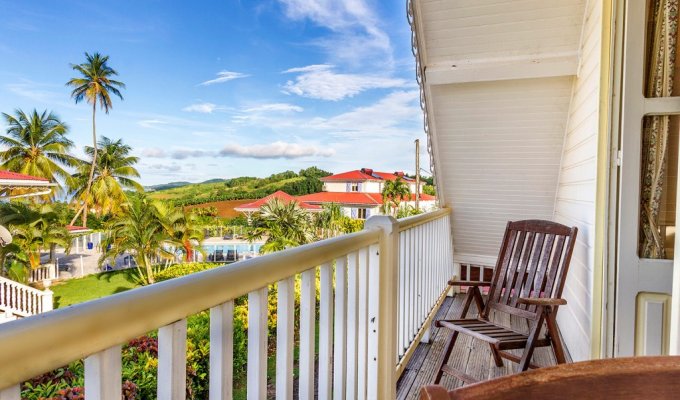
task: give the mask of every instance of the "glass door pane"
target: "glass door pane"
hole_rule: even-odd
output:
[[[644,117],[643,127],[641,169],[639,241],[639,258],[666,259],[672,259],[674,250],[678,164],[678,157],[680,142],[680,116],[672,116],[662,115]]]

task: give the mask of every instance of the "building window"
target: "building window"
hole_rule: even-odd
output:
[[[359,184],[357,183],[352,183],[351,186],[351,191],[354,192],[358,192],[359,190]]]
[[[367,209],[365,208],[359,208],[358,211],[358,216],[356,216],[360,219],[366,219],[367,217]]]

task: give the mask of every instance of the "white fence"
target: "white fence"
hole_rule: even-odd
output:
[[[58,279],[58,263],[43,265],[37,268],[32,270],[29,277],[29,282],[42,282],[50,280]]]
[[[233,390],[233,300],[248,293],[248,338],[247,391],[249,399],[264,399],[267,395],[267,295],[269,286],[275,284],[278,292],[276,347],[276,399],[294,398],[294,281],[301,279],[299,332],[298,395],[299,399],[352,399],[357,398],[380,399],[394,398],[401,363],[411,354],[447,289],[453,270],[448,210],[442,210],[398,221],[386,216],[370,217],[363,231],[248,260],[55,311],[43,316],[10,323],[0,328],[0,389],[0,399],[19,400],[19,382],[85,357],[85,387],[89,398],[119,400],[121,395],[121,344],[158,328],[159,361],[157,398],[162,399],[184,399],[185,393],[187,316],[210,309],[210,331],[209,390],[211,399],[231,399]],[[319,347],[315,347],[317,306],[318,310]],[[74,326],[88,335],[73,335]],[[317,287],[320,295],[318,305],[316,301]],[[318,374],[314,373],[318,359]]]
[[[53,306],[53,293],[49,290],[41,291],[5,278],[0,277],[0,314],[0,318],[7,320],[31,316],[52,310]]]

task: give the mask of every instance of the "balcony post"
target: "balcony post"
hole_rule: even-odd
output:
[[[377,343],[377,358],[368,360],[369,364],[376,363],[377,377],[377,382],[369,382],[369,385],[377,385],[376,399],[396,399],[396,383],[397,379],[396,370],[397,356],[398,306],[398,276],[399,254],[399,222],[392,216],[373,216],[366,221],[364,229],[380,229],[382,233],[378,249],[379,267],[377,286],[370,282],[371,290],[378,289],[378,303],[377,332],[373,331],[373,323],[369,328],[379,339]],[[370,315],[369,322],[374,317]],[[369,399],[371,396],[371,390],[369,390]]]
[[[53,292],[48,288],[43,291],[43,294],[41,298],[42,302],[41,307],[41,311],[42,313],[47,312],[53,310]]]
[[[21,398],[21,394],[20,385],[15,385],[4,389],[0,389],[0,400],[20,400]]]

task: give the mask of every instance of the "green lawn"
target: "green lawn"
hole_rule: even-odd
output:
[[[54,308],[62,308],[74,304],[96,299],[129,290],[139,286],[136,282],[135,278],[137,273],[135,269],[127,269],[129,270],[113,271],[90,275],[86,277],[77,279],[72,279],[62,283],[56,283],[50,288],[54,293]]]

